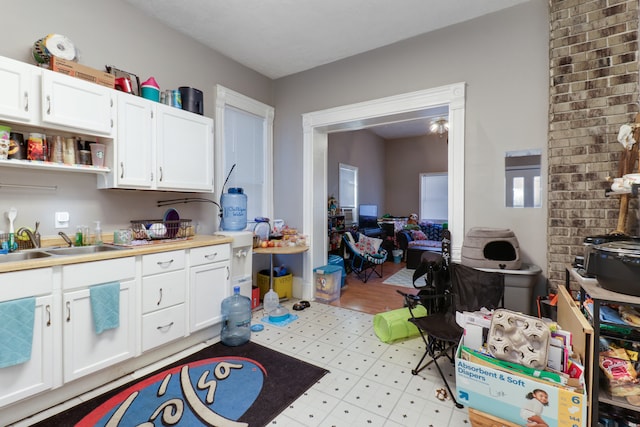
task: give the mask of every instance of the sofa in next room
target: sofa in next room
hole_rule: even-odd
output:
[[[406,268],[411,269],[415,269],[420,263],[423,251],[441,252],[442,248],[442,235],[443,225],[435,223],[422,221],[418,224],[419,228],[411,229],[406,228],[397,232],[396,239],[398,246],[403,252],[403,258],[406,262]]]

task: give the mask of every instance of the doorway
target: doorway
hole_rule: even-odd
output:
[[[313,299],[314,293],[313,268],[327,263],[327,223],[326,219],[328,134],[339,131],[364,129],[371,126],[426,117],[430,109],[440,106],[447,106],[449,110],[449,125],[448,166],[449,180],[448,221],[452,234],[452,260],[459,260],[464,231],[464,141],[465,83],[457,83],[440,87],[309,113],[303,115],[303,228],[310,236],[311,245],[303,260],[303,281],[302,298]]]

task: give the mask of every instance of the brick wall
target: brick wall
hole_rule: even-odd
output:
[[[608,176],[616,177],[622,146],[616,141],[620,125],[634,122],[638,109],[638,18],[639,0],[549,0],[550,24],[550,89],[548,163],[548,266],[550,287],[564,283],[564,265],[573,261],[574,257],[584,253],[583,241],[586,236],[611,233],[616,229],[620,203],[620,196],[605,197],[605,190],[611,186],[606,180]],[[631,199],[629,213],[629,232],[637,234],[637,200]]]

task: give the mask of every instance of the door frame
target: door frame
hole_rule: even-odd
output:
[[[310,246],[303,259],[303,281],[302,298],[313,299],[315,292],[313,276],[313,268],[327,264],[327,228],[326,213],[327,194],[328,134],[333,132],[364,129],[371,126],[417,119],[429,116],[429,110],[437,107],[448,106],[449,113],[448,156],[449,190],[448,211],[448,221],[452,236],[452,259],[459,261],[464,233],[464,146],[465,124],[465,82],[460,82],[439,87],[382,98],[308,113],[302,115],[303,133],[303,227],[310,240]]]

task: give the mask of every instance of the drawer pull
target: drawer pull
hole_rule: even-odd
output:
[[[47,327],[51,326],[51,308],[49,304],[47,304],[45,309],[46,309],[48,319],[46,325]]]
[[[157,264],[158,266],[163,267],[167,267],[171,265],[174,261],[172,258],[171,260],[165,261],[158,261]]]
[[[67,312],[67,316],[66,321],[69,322],[70,322],[71,318],[70,301],[67,301],[66,304]]]
[[[207,260],[214,260],[217,256],[218,255],[217,252],[212,253],[214,254],[208,254],[204,256]]]
[[[161,303],[163,295],[163,291],[161,287],[159,290],[159,298],[157,303],[158,307]]]
[[[166,325],[162,326],[157,326],[157,330],[165,330],[170,328],[174,323],[173,320],[172,322]]]

